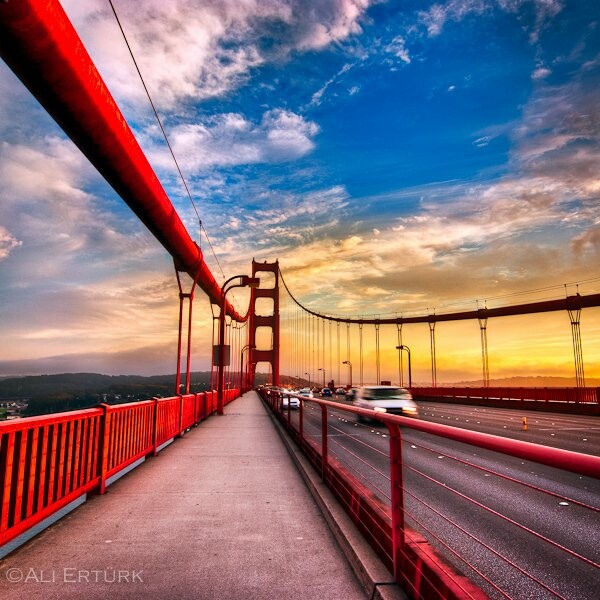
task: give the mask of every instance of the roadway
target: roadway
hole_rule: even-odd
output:
[[[573,600],[600,597],[600,539],[597,526],[600,503],[600,481],[406,429],[402,430],[405,486],[405,510],[408,526],[420,532],[453,564],[486,590],[491,597],[532,598],[564,597]],[[593,452],[598,450],[597,420],[589,417],[536,413],[527,413],[528,432],[522,430],[522,411],[419,402],[423,419],[555,446],[571,450]],[[353,415],[333,409],[329,411],[330,453],[389,504],[389,467],[387,430],[382,425],[357,423]],[[305,435],[320,445],[320,412],[313,403],[305,402]],[[547,542],[544,537],[580,556],[583,560]],[[470,567],[457,560],[453,552],[465,558]]]
[[[600,418],[595,416],[577,415],[497,408],[424,401],[419,401],[420,418],[427,421],[444,424],[525,441],[593,455],[600,455]],[[523,417],[527,418],[527,428],[525,432],[523,425]]]

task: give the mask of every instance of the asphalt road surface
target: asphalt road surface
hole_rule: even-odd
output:
[[[493,598],[565,598],[569,600],[600,598],[600,481],[403,428],[403,447],[406,524],[426,537],[449,561],[478,584]],[[527,412],[527,432],[522,429],[523,411],[419,402],[422,419],[592,454],[599,451],[597,418]],[[354,416],[332,408],[329,414],[329,449],[354,475],[388,503],[390,492],[387,430],[383,425],[357,423]],[[305,402],[305,435],[320,444],[320,410],[313,403]],[[294,411],[292,419],[297,423],[298,413]]]

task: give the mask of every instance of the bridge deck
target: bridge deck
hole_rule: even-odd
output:
[[[93,598],[217,598],[221,599],[286,598],[344,599],[364,598],[364,594],[283,445],[257,395],[252,391],[226,407],[224,417],[214,416],[108,488],[107,495],[89,497],[88,502],[0,562],[0,596],[6,599]]]

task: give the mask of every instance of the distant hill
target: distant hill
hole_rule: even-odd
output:
[[[147,399],[155,397],[169,397],[175,395],[175,374],[151,376],[125,375],[113,376],[94,373],[66,373],[64,374],[15,377],[0,379],[0,401],[13,400],[25,400],[29,403],[24,416],[39,415],[91,407],[101,402],[116,404]],[[190,389],[193,393],[210,389],[211,373],[207,372],[192,372]],[[267,374],[257,373],[257,384],[266,383]],[[181,382],[185,383],[185,374],[181,377]]]
[[[163,375],[147,377],[134,375],[111,376],[94,373],[67,373],[65,374],[16,377],[0,380],[0,400],[26,400],[28,404],[24,416],[33,416],[91,407],[102,402],[113,404],[142,400],[154,397],[168,397],[175,394],[175,375]],[[191,391],[201,391],[210,388],[210,372],[198,372],[191,375]]]

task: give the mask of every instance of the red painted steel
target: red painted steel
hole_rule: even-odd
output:
[[[97,433],[103,413],[101,408],[54,415],[50,417],[36,417],[0,423],[0,526],[0,545],[16,537],[44,518],[66,505],[76,497],[97,486],[100,480],[97,458],[98,437]]]
[[[492,399],[517,399],[523,401],[556,402],[581,404],[600,403],[600,388],[591,387],[581,388],[555,388],[547,387],[543,388],[513,387],[438,387],[414,387],[411,391],[420,396],[441,396]]]
[[[261,263],[253,260],[252,265],[252,277],[260,277],[260,273],[273,273],[275,281],[274,287],[260,287],[251,289],[249,313],[249,327],[248,349],[249,355],[248,364],[251,385],[254,386],[254,381],[257,363],[262,362],[270,363],[273,381],[271,383],[275,386],[279,385],[280,369],[279,349],[280,345],[279,283],[280,272],[278,261],[270,263],[265,262]],[[256,345],[256,329],[261,326],[272,328],[272,348],[264,350],[257,350]],[[273,313],[268,316],[260,316],[256,314],[256,301],[260,298],[268,298],[273,300]]]
[[[477,404],[488,406],[559,412],[589,414],[600,414],[600,388],[567,388],[481,387],[412,387],[411,391],[414,397],[420,399],[430,399],[467,404]]]
[[[192,240],[87,52],[80,38],[57,0],[19,0],[19,2],[0,2],[0,55],[36,98],[158,240],[173,257],[178,269],[189,274],[216,304],[220,302],[221,289],[204,260],[199,246]],[[243,317],[227,301],[227,313],[237,321],[244,321]]]
[[[438,322],[479,319],[483,320],[495,317],[512,316],[548,312],[576,310],[600,306],[600,294],[576,295],[560,299],[514,305],[488,309],[486,308],[468,311],[462,311],[450,313],[420,315],[412,317],[362,318],[336,317],[311,310],[299,302],[290,291],[280,270],[279,274],[284,286],[294,303],[308,313],[317,317],[334,322],[378,325],[385,324],[394,324],[399,325],[413,323],[426,323],[433,324]]]
[[[159,446],[168,441],[176,437],[180,432],[179,425],[180,419],[179,417],[181,404],[179,396],[171,398],[158,400],[157,423],[156,445]]]
[[[260,390],[263,398],[294,437],[311,461],[317,471],[324,474],[324,479],[367,540],[413,598],[461,598],[465,597],[482,598],[486,595],[447,566],[445,562],[417,532],[404,526],[404,491],[399,426],[424,432],[591,477],[600,478],[600,457],[591,456],[436,424],[403,417],[382,414],[328,401],[299,397],[301,407],[295,424],[291,421],[282,406],[278,395]],[[380,490],[380,495],[391,502],[387,508],[361,480],[360,468],[353,474],[341,463],[335,451],[322,438],[334,434],[330,441],[335,444],[336,436],[343,433],[336,426],[324,423],[330,408],[375,419],[385,424],[390,432],[390,472],[388,478],[392,492]],[[512,525],[530,533],[555,547],[585,562],[592,562],[567,548],[492,510],[479,504],[479,507],[510,521]],[[321,426],[308,432],[304,423],[305,403],[319,405],[321,416]],[[474,567],[471,567],[492,587],[505,596],[502,590]],[[445,542],[429,531],[430,536],[443,546]],[[531,576],[532,581],[547,589],[543,582]],[[463,560],[452,548],[447,546],[448,551]],[[557,496],[551,491],[538,489],[542,493]],[[451,493],[460,493],[437,482]],[[468,463],[470,468],[487,469]],[[519,571],[519,566],[508,560],[510,564]],[[327,463],[323,461],[323,453],[327,453]],[[353,444],[363,443],[353,437]],[[531,484],[523,483],[526,488],[532,488]],[[462,498],[471,502],[469,498],[461,494]],[[428,524],[420,524],[425,531]],[[499,472],[493,474],[503,478]]]
[[[92,491],[105,492],[106,480],[139,459],[153,454],[157,446],[179,435],[214,412],[216,393],[208,392],[198,394],[117,405],[104,404],[96,408],[15,420],[0,423],[0,546],[10,541],[82,495]],[[227,394],[228,403],[239,396],[239,389],[230,389]],[[179,420],[183,405],[183,419]]]

